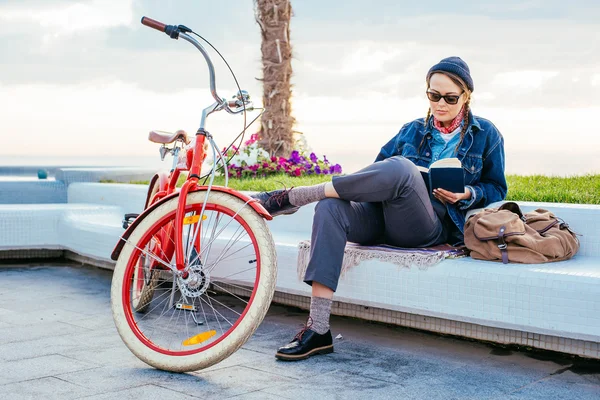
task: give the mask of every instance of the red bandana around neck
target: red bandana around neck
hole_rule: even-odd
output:
[[[452,121],[449,127],[444,127],[440,121],[438,121],[434,116],[434,126],[437,130],[443,134],[448,134],[453,132],[460,126],[462,121],[463,121],[464,115],[464,105],[463,107],[458,114]]]

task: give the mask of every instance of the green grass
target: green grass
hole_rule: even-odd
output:
[[[513,175],[507,175],[509,191],[506,200],[571,203],[592,204],[600,204],[600,174],[591,175],[564,177],[551,177],[540,175],[523,176]],[[229,186],[237,190],[252,191],[268,191],[284,187],[305,186],[330,181],[331,176],[318,176],[292,177],[285,175],[280,175],[262,179],[229,179]],[[216,177],[214,184],[224,185],[224,177]],[[148,184],[148,181],[130,183]],[[180,179],[180,185],[184,180]]]
[[[540,175],[523,176],[513,175],[508,175],[507,178],[509,189],[507,199],[508,200],[569,203],[592,204],[600,204],[600,174],[589,175],[566,177],[551,177]]]

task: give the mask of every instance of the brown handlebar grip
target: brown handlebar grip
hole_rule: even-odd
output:
[[[166,28],[166,24],[160,22],[144,16],[144,17],[141,18],[141,22],[142,24],[162,32],[164,33]]]

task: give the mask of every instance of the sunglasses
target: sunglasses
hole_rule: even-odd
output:
[[[438,93],[427,91],[426,93],[429,100],[433,102],[438,102],[443,98],[447,104],[452,105],[453,105],[457,104],[460,97],[465,92],[463,92],[459,95],[442,95]]]

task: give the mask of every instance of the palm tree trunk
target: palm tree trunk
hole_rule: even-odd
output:
[[[291,115],[291,91],[290,80],[292,73],[291,59],[292,53],[289,38],[292,10],[290,0],[254,0],[255,4],[256,21],[260,26],[262,33],[262,42],[261,46],[263,67],[263,102],[265,111],[262,117],[259,145],[272,155],[288,157],[293,149],[294,140],[292,130],[295,120]]]

